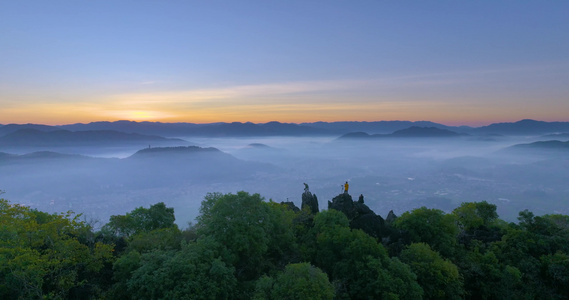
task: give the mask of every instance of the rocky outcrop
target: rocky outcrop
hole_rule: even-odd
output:
[[[305,191],[302,195],[302,200],[301,209],[307,209],[313,214],[319,213],[319,209],[318,200],[315,194],[313,194],[307,189],[305,189]]]
[[[280,203],[280,204],[286,207],[296,213],[297,212],[301,211],[300,210],[292,201],[288,201],[284,202],[284,201]]]
[[[348,218],[350,222],[350,227],[354,229],[360,229],[373,237],[380,238],[386,234],[387,234],[387,230],[384,219],[380,216],[376,215],[368,206],[363,203],[363,195],[360,196],[357,202],[353,201],[352,197],[347,193],[342,193],[332,199],[332,201],[328,201],[328,209],[334,209],[343,212]]]
[[[395,221],[397,217],[394,213],[393,210],[390,210],[386,219],[385,220],[386,223],[390,225]]]

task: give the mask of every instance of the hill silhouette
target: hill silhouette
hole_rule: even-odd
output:
[[[446,129],[442,129],[434,127],[423,127],[413,126],[406,129],[398,130],[391,134],[391,136],[398,137],[453,137],[460,136],[460,134]]]
[[[94,159],[94,158],[87,156],[75,154],[67,154],[50,151],[38,151],[20,155],[0,152],[0,163],[10,163],[25,162],[43,160],[47,161],[62,160],[85,160]]]
[[[425,138],[452,137],[456,137],[464,135],[450,130],[433,127],[423,127],[413,126],[408,128],[396,131],[390,134],[375,134],[371,135],[364,132],[354,132],[343,135],[338,139],[361,139],[384,138]]]
[[[3,136],[7,134],[13,133],[20,130],[25,129],[33,129],[42,131],[46,132],[59,130],[59,128],[57,127],[45,125],[37,124],[10,124],[6,125],[0,126],[0,136]]]
[[[560,141],[556,140],[552,140],[548,141],[541,141],[525,144],[520,144],[512,146],[506,149],[517,150],[546,150],[565,151],[569,151],[569,141],[565,142]]]
[[[528,135],[547,134],[565,132],[569,132],[569,122],[550,122],[538,121],[530,119],[526,119],[511,123],[497,123],[473,129],[473,132],[478,134],[485,133],[490,133],[508,135]]]
[[[190,123],[184,123],[140,122],[124,120],[111,122],[105,121],[101,122],[81,123],[53,126],[34,124],[16,124],[0,125],[0,136],[15,132],[21,129],[34,129],[45,131],[65,130],[74,131],[92,131],[107,130],[148,135],[167,136],[229,137],[266,136],[319,136],[342,135],[355,132],[364,132],[371,135],[380,134],[389,134],[412,127],[435,128],[452,131],[458,133],[466,133],[476,135],[498,134],[503,135],[527,135],[550,134],[564,132],[569,132],[569,122],[548,122],[527,119],[514,122],[495,123],[487,126],[476,127],[464,126],[450,126],[428,121],[411,121],[335,122],[290,123],[272,122],[265,123],[237,122],[229,123],[223,122],[202,124]]]
[[[112,144],[159,142],[175,142],[180,143],[185,141],[178,139],[169,139],[158,136],[151,136],[132,133],[126,133],[108,130],[84,131],[80,131],[74,132],[66,130],[45,131],[29,128],[24,128],[8,134],[0,138],[0,146],[72,146],[93,145],[102,146]]]
[[[180,146],[176,147],[155,147],[143,149],[138,151],[124,160],[160,160],[165,162],[170,161],[205,159],[208,161],[213,159],[216,160],[237,160],[236,158],[213,147],[205,148],[194,146]]]
[[[81,130],[112,130],[131,133],[150,134],[155,134],[165,136],[209,136],[213,137],[236,136],[297,136],[316,135],[331,134],[325,130],[292,123],[282,123],[274,121],[262,124],[257,124],[249,122],[243,123],[239,122],[223,123],[225,122],[204,124],[184,123],[137,122],[131,121],[118,121],[114,122],[96,122],[85,124],[74,124],[61,126],[61,128],[74,131]]]

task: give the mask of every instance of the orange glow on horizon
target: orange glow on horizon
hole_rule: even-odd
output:
[[[430,121],[451,126],[482,126],[500,122],[513,122],[528,118],[543,121],[569,121],[565,114],[554,115],[536,112],[530,115],[525,114],[521,111],[507,115],[498,110],[481,107],[469,107],[453,106],[443,102],[381,102],[369,103],[361,102],[345,103],[268,103],[264,105],[256,104],[228,104],[224,106],[212,107],[205,106],[186,109],[171,108],[164,105],[143,105],[138,109],[127,109],[136,105],[101,105],[65,103],[53,104],[39,104],[7,108],[0,111],[0,124],[19,124],[32,123],[50,125],[59,125],[105,121],[130,120],[140,122],[145,121],[171,123],[183,122],[192,123],[241,122],[266,123],[272,121],[287,123],[354,121],[368,121],[366,122],[395,120],[410,121]]]
[[[275,121],[283,123],[294,123],[298,124],[302,123],[323,122],[364,122],[387,121],[429,121],[450,126],[467,126],[476,127],[489,125],[493,123],[510,122],[515,122],[524,119],[533,119],[541,121],[553,122],[557,121],[562,122],[569,120],[565,119],[534,118],[530,117],[507,117],[495,119],[486,119],[466,118],[462,119],[452,118],[436,118],[404,116],[378,117],[357,117],[345,115],[341,116],[323,115],[303,115],[291,116],[273,115],[237,116],[229,114],[213,114],[197,116],[192,114],[187,116],[179,115],[172,117],[168,117],[167,114],[154,114],[142,111],[135,111],[122,117],[82,116],[61,116],[56,119],[51,116],[39,116],[32,118],[9,118],[3,117],[1,125],[14,124],[25,124],[29,123],[49,125],[53,126],[80,123],[100,122],[101,121],[112,122],[124,120],[139,122],[185,123],[191,123],[202,124],[223,122],[227,123],[236,122],[240,122],[265,123]]]

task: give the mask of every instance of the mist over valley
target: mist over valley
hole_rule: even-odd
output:
[[[569,213],[568,199],[569,159],[566,135],[556,129],[569,129],[566,123],[552,123],[532,121],[540,130],[525,125],[530,121],[525,120],[516,123],[491,125],[485,129],[447,126],[430,123],[423,127],[411,122],[351,123],[318,123],[297,125],[273,122],[265,124],[228,123],[211,125],[210,136],[192,131],[185,134],[179,129],[193,125],[142,122],[106,122],[55,127],[35,125],[0,125],[0,189],[6,192],[4,198],[49,212],[72,211],[83,214],[87,220],[105,222],[111,216],[162,201],[175,208],[178,222],[183,226],[197,216],[200,203],[208,192],[234,192],[242,190],[257,193],[276,202],[292,201],[299,205],[305,182],[318,197],[320,208],[326,208],[327,201],[342,192],[344,182],[349,181],[349,193],[356,197],[362,194],[368,207],[385,217],[391,209],[397,214],[423,206],[449,211],[464,202],[488,201],[497,205],[499,214],[504,219],[514,221],[519,211],[529,209],[537,214]],[[258,128],[272,128],[268,133],[260,134]],[[169,135],[165,128],[174,128]],[[167,136],[156,135],[160,130]],[[505,131],[517,134],[504,135]]]

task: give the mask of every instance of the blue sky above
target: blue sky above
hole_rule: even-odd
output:
[[[569,121],[569,2],[558,1],[188,1],[2,1],[0,5],[0,105],[0,123],[62,123],[128,119],[172,122],[265,121],[299,122],[312,121],[430,120],[448,124],[482,124],[531,118],[543,120]]]

